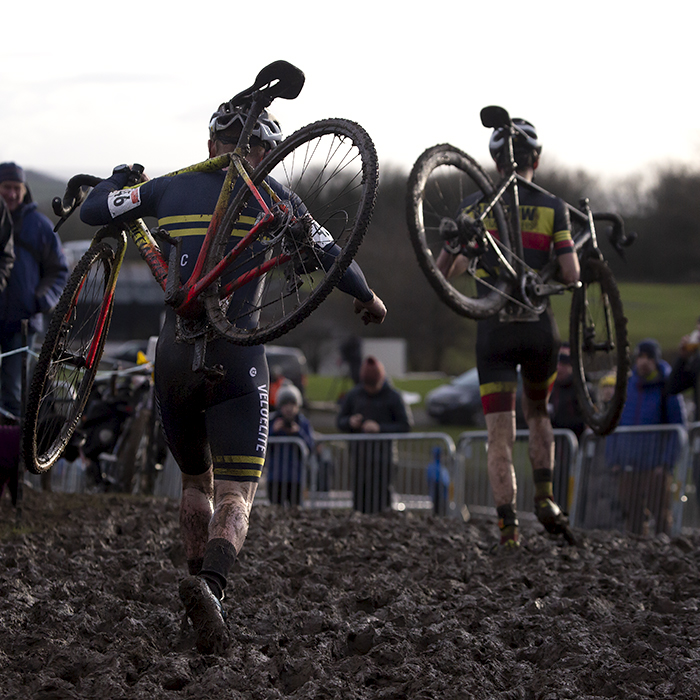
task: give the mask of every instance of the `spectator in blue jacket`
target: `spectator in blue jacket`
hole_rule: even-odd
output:
[[[304,474],[302,453],[298,445],[288,443],[280,444],[270,443],[266,462],[267,478],[267,491],[270,502],[281,505],[287,503],[292,506],[300,505],[304,484]],[[292,383],[281,387],[277,393],[276,404],[277,410],[270,416],[270,437],[278,436],[295,437],[303,440],[311,453],[315,448],[312,426],[307,418],[300,411],[302,400],[301,392]]]
[[[648,534],[653,520],[657,533],[670,531],[669,498],[672,472],[679,453],[678,437],[674,432],[649,430],[649,432],[613,434],[606,441],[606,461],[619,475],[619,495],[627,530],[636,534]],[[628,381],[627,396],[619,426],[653,426],[671,424],[686,425],[685,407],[681,396],[667,394],[666,381],[671,371],[670,365],[662,359],[660,346],[656,340],[650,338],[642,341],[636,347],[632,372]]]
[[[68,267],[58,236],[54,233],[51,221],[38,211],[27,186],[24,170],[14,162],[0,163],[0,195],[4,200],[11,215],[13,227],[15,261],[6,287],[0,294],[0,351],[3,355],[0,367],[0,405],[15,416],[19,416],[21,407],[21,377],[22,353],[5,354],[23,348],[21,321],[27,318],[29,322],[27,345],[31,349],[35,335],[43,330],[43,315],[55,306],[66,283],[68,275]]]

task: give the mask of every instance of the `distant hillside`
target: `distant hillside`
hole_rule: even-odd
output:
[[[29,188],[33,199],[37,204],[41,212],[45,214],[55,224],[59,218],[54,215],[51,204],[54,197],[63,195],[65,190],[66,182],[36,171],[27,170],[26,174]],[[74,214],[58,231],[62,241],[68,241],[92,238],[94,229],[81,223],[78,214]]]

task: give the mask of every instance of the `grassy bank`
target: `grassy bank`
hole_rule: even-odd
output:
[[[620,283],[619,288],[625,313],[628,320],[628,336],[632,348],[643,338],[652,337],[658,340],[661,345],[665,359],[670,360],[675,356],[680,338],[695,328],[696,321],[700,313],[700,287],[696,285],[675,285],[653,284]],[[553,298],[552,303],[562,337],[568,337],[569,312],[571,296],[567,295]]]

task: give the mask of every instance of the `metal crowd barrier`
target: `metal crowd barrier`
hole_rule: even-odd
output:
[[[432,511],[441,515],[460,515],[461,501],[454,466],[455,447],[451,436],[441,433],[396,433],[377,436],[342,434],[316,435],[316,448],[312,453],[301,438],[276,436],[269,438],[266,464],[255,500],[257,504],[291,504],[287,483],[299,484],[299,505],[304,508],[352,509],[356,505],[366,512],[377,512],[387,507],[399,510],[415,510]],[[179,498],[181,487],[180,471],[170,454],[156,480],[154,495]],[[289,482],[270,480],[270,474],[284,472],[272,463],[277,462],[294,462],[297,468]],[[365,467],[366,477],[358,490],[357,463]],[[383,499],[383,493],[388,493],[388,502]]]
[[[588,432],[584,434],[576,465],[575,482],[575,495],[570,514],[572,525],[587,529],[619,530],[640,535],[665,533],[669,535],[678,535],[688,517],[684,512],[688,499],[686,495],[689,449],[688,432],[681,425],[655,425],[651,426],[620,426],[608,437],[600,437]]]
[[[270,460],[296,463],[298,479],[298,505],[303,508],[342,508],[373,512],[389,507],[398,510],[414,510],[461,517],[468,511],[495,517],[486,461],[488,445],[486,431],[462,432],[456,445],[446,433],[346,434],[316,435],[316,448],[310,452],[303,440],[293,437],[270,437],[267,461],[256,497],[256,503],[289,503],[287,487],[267,479],[273,471]],[[700,421],[685,428],[675,425],[620,427],[608,438],[585,432],[579,445],[573,432],[555,429],[554,497],[569,513],[572,525],[585,529],[614,529],[641,534],[667,533],[674,536],[685,528],[700,529]],[[516,506],[521,518],[533,518],[534,489],[527,445],[529,430],[518,430],[513,455],[518,488]],[[51,488],[56,491],[79,492],[86,489],[86,466],[80,459],[72,463],[61,460],[50,472]],[[155,481],[154,495],[180,499],[182,476],[170,453]],[[41,478],[25,472],[25,482],[40,490]],[[670,454],[671,461],[663,467]]]
[[[462,502],[471,513],[496,517],[496,511],[489,482],[487,464],[488,436],[487,431],[471,431],[462,433],[458,439],[456,455],[457,477],[461,482]],[[554,493],[555,499],[566,511],[569,507],[574,486],[574,466],[578,449],[578,440],[571,430],[554,429],[555,448]],[[529,430],[517,430],[513,453],[513,460],[517,482],[516,497],[516,508],[519,518],[534,518],[534,486],[528,452]]]
[[[308,506],[316,508],[355,508],[364,512],[378,512],[388,507],[401,511],[408,510],[430,511],[442,515],[460,515],[459,495],[456,491],[454,465],[455,446],[451,437],[443,433],[408,433],[354,434],[316,435],[317,450],[311,462]]]
[[[688,425],[688,453],[687,468],[684,491],[681,497],[683,511],[682,528],[700,529],[700,422],[695,422]]]

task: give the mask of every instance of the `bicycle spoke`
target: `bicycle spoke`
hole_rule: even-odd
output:
[[[513,283],[512,257],[510,236],[502,205],[498,200],[494,201],[494,188],[487,174],[468,156],[447,143],[427,150],[416,162],[409,178],[407,208],[409,230],[418,261],[431,284],[445,302],[458,312],[471,318],[486,318],[504,306],[512,291]],[[457,262],[466,268],[459,274],[444,275],[437,267],[437,260],[446,245],[457,254]]]
[[[368,136],[357,125],[341,120],[327,120],[304,128],[285,141],[267,157],[252,178],[260,190],[274,190],[276,203],[270,205],[275,215],[274,220],[262,226],[259,236],[236,264],[229,267],[222,281],[224,295],[242,282],[248,282],[237,291],[228,309],[219,313],[209,301],[208,310],[218,330],[231,339],[246,344],[278,336],[295,325],[313,310],[332,289],[351,260],[366,228],[373,205],[376,182],[376,164]],[[238,197],[231,206],[238,207],[236,216],[248,216]],[[215,254],[221,254],[225,241],[219,236]],[[244,305],[240,301],[242,293],[248,301]],[[243,197],[251,201],[249,193],[243,193]]]

